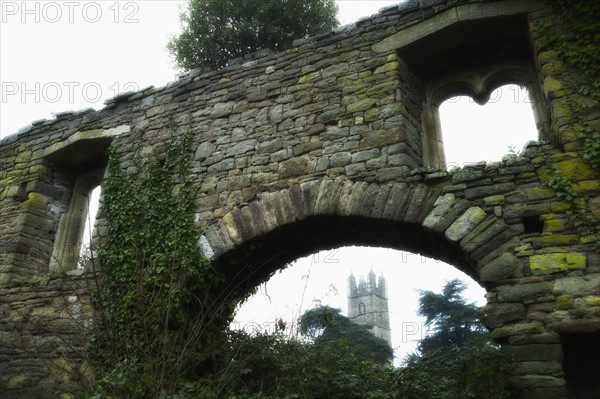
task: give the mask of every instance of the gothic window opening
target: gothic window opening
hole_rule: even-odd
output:
[[[532,100],[527,89],[514,84],[499,87],[493,91],[485,103],[480,105],[473,97],[465,96],[458,96],[452,97],[442,103],[439,110],[444,147],[446,166],[447,170],[457,167],[462,167],[482,161],[489,162],[499,162],[507,155],[518,155],[528,141],[537,141],[538,133],[532,109]]]
[[[366,305],[363,303],[359,303],[358,307],[358,311],[359,315],[366,315]]]

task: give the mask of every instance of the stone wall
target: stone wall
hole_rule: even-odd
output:
[[[196,203],[200,246],[226,274],[250,276],[245,283],[252,288],[286,262],[317,250],[348,244],[376,245],[418,252],[451,263],[482,283],[489,292],[482,316],[496,340],[512,350],[519,368],[513,383],[515,398],[560,398],[580,394],[578,375],[591,380],[573,358],[582,351],[575,336],[588,343],[600,330],[600,260],[596,237],[581,234],[570,219],[568,202],[546,187],[553,165],[558,165],[593,216],[600,216],[600,187],[596,173],[582,160],[568,105],[579,98],[564,86],[570,72],[544,45],[536,27],[548,11],[538,1],[411,1],[325,35],[296,42],[293,48],[278,54],[262,51],[218,71],[193,71],[165,87],[123,94],[109,101],[104,109],[61,114],[52,120],[36,122],[0,143],[0,356],[0,393],[14,397],[80,395],[83,389],[74,383],[87,374],[83,351],[86,322],[91,316],[83,278],[74,271],[85,217],[84,203],[91,189],[102,182],[108,144],[116,146],[120,164],[134,172],[133,156],[162,158],[170,140],[189,130],[192,134],[194,151],[191,174],[200,191]],[[483,98],[501,84],[516,81],[527,85],[536,100],[534,110],[543,143],[532,143],[519,155],[507,155],[501,163],[481,163],[450,171],[444,169],[437,108],[443,99],[464,91]],[[457,59],[451,56],[485,46],[488,42],[506,49],[479,59]],[[597,127],[599,115],[591,109],[583,118]],[[98,236],[106,234],[103,218],[96,221]],[[580,364],[592,364],[599,351],[595,350]]]

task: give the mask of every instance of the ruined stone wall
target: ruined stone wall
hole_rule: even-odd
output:
[[[568,203],[546,187],[553,165],[559,165],[592,215],[600,215],[600,188],[598,177],[582,159],[566,106],[578,98],[573,91],[565,89],[562,74],[571,73],[544,45],[535,25],[546,15],[542,3],[534,1],[412,1],[327,35],[296,42],[295,47],[276,55],[265,50],[218,71],[193,71],[165,87],[123,94],[109,101],[104,109],[62,114],[50,121],[39,121],[0,143],[0,392],[6,397],[81,395],[74,381],[87,373],[83,346],[89,313],[88,284],[73,271],[79,246],[83,199],[94,185],[100,184],[106,161],[106,147],[112,142],[124,167],[134,172],[133,156],[162,158],[170,140],[190,130],[194,149],[191,172],[200,192],[196,202],[200,247],[224,270],[250,270],[257,264],[265,269],[250,285],[302,254],[353,242],[414,251],[447,261],[474,277],[488,289],[488,303],[481,313],[494,338],[512,350],[519,368],[514,384],[516,398],[561,398],[578,389],[570,375],[581,375],[583,367],[570,359],[581,350],[571,337],[594,337],[600,329],[600,261],[596,237],[582,234],[570,220]],[[433,104],[429,98],[431,79],[409,57],[419,52],[398,49],[407,41],[416,43],[447,26],[460,26],[461,21],[482,21],[482,30],[490,18],[525,21],[530,52],[518,65],[532,64],[536,75],[527,84],[539,91],[540,135],[551,142],[530,144],[522,153],[493,164],[481,163],[450,171],[435,167],[436,153],[429,147]],[[513,72],[497,67],[507,82],[514,81]],[[599,116],[592,111],[583,116],[597,126]],[[98,235],[105,235],[105,221],[98,220]],[[490,65],[454,65],[488,70]]]

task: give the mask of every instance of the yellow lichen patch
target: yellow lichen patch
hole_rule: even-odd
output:
[[[8,382],[8,387],[9,389],[13,389],[22,388],[26,380],[26,376],[21,374],[22,375],[17,375],[11,378]]]
[[[42,164],[38,164],[33,166],[29,169],[30,174],[31,174],[37,177],[42,175],[45,176],[50,176],[51,172],[49,168],[46,166]]]
[[[533,275],[541,275],[554,273],[564,271],[579,269],[585,269],[586,265],[586,255],[582,253],[550,253],[552,254],[535,255],[530,257],[530,268]]]
[[[316,71],[302,76],[299,78],[298,83],[301,84],[312,82],[317,80],[318,78],[319,80],[320,75],[318,71]]]
[[[376,69],[374,73],[375,74],[383,73],[396,70],[399,69],[400,63],[397,61],[393,61],[385,64],[377,68]]]
[[[573,185],[573,190],[581,194],[590,194],[595,192],[600,191],[600,182],[596,180],[588,180],[584,181],[580,181],[580,182]]]
[[[547,233],[564,231],[568,224],[568,220],[562,219],[549,219],[544,222],[544,232],[549,232]]]
[[[25,207],[30,208],[45,208],[48,202],[48,198],[45,196],[41,194],[34,192],[30,192],[28,195],[28,199],[21,204]]]
[[[25,144],[21,144],[18,148],[17,150],[17,154],[15,160],[16,163],[20,163],[29,161],[31,159],[32,151],[28,149],[28,148]]]
[[[564,176],[573,181],[577,181],[594,180],[595,176],[593,171],[591,167],[584,161],[578,158],[574,158],[557,163]]]
[[[563,62],[559,61],[552,61],[554,62],[549,62],[542,66],[542,72],[546,75],[551,75],[560,74],[565,71],[565,66]]]
[[[554,191],[550,189],[541,187],[533,187],[535,188],[526,189],[522,192],[527,200],[531,201],[547,199],[554,197],[555,195]]]
[[[548,77],[546,77],[543,82],[544,91],[548,94],[552,94],[557,97],[560,96],[564,95],[564,93],[563,86],[561,82],[555,79]]]
[[[590,166],[584,161],[578,158],[569,159],[557,162],[556,165],[560,170],[560,174],[573,182],[592,181],[596,180],[594,172]],[[547,166],[540,169],[540,179],[543,183],[547,183],[551,178],[555,176],[555,172],[550,170]]]
[[[600,306],[600,296],[589,296],[584,298],[585,302],[590,306]]]
[[[570,295],[565,295],[567,294],[559,296],[556,300],[555,306],[557,309],[561,309],[564,310],[574,308],[575,304],[574,303],[573,297]]]
[[[497,328],[492,331],[491,336],[493,339],[497,339],[511,336],[520,335],[524,335],[539,334],[544,331],[543,327],[541,323],[536,321],[531,322],[524,322]]]
[[[579,236],[572,234],[565,234],[561,235],[550,235],[544,236],[539,239],[538,243],[545,247],[552,246],[566,246],[575,244],[579,244]]]

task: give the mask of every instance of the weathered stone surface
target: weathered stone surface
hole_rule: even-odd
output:
[[[449,240],[454,241],[458,241],[461,239],[472,229],[485,218],[486,214],[480,207],[471,207],[450,225],[446,231],[445,235]]]
[[[435,207],[429,215],[425,219],[423,222],[424,227],[432,229],[441,222],[443,218],[447,215],[450,209],[454,204],[456,202],[456,198],[454,194],[448,193],[438,199],[435,204]]]
[[[559,278],[554,282],[553,291],[554,295],[566,294],[570,294],[594,292],[600,288],[600,274],[591,274],[584,277],[571,277]]]
[[[570,270],[583,269],[586,267],[586,256],[582,253],[560,253],[558,254],[551,254],[535,255],[530,258],[530,266],[531,270],[534,275],[540,275]]]
[[[534,321],[532,322],[526,322],[518,323],[507,325],[494,329],[491,335],[492,339],[497,340],[504,339],[511,336],[520,335],[524,335],[539,334],[543,332],[544,328],[541,322]]]
[[[499,257],[488,263],[479,270],[479,273],[482,281],[491,281],[507,279],[512,277],[519,266],[519,262],[516,256],[509,253],[503,253]]]
[[[501,286],[497,288],[498,302],[515,302],[532,301],[537,298],[542,297],[552,292],[552,285],[547,283],[535,283],[531,284],[523,284],[507,286]]]
[[[494,328],[508,322],[516,320],[522,320],[525,315],[525,306],[520,303],[501,303],[490,306],[486,306],[481,309],[479,313],[481,318],[488,327]]]

